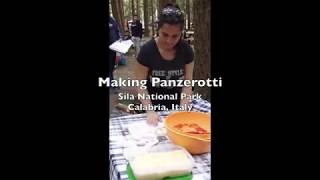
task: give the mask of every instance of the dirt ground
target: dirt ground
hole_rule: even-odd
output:
[[[126,64],[117,66],[117,67],[114,71],[114,79],[118,79],[121,77],[122,79],[126,79],[131,78],[129,79],[134,79],[133,74],[134,76],[134,68],[137,62],[137,61],[134,55],[134,50],[135,49],[131,48],[128,53],[125,54]],[[127,93],[134,94],[134,92],[133,87],[121,87],[118,89],[109,91],[110,102],[109,103],[110,107],[111,117],[119,116],[129,114],[117,109],[116,106],[119,103],[118,96],[119,93]],[[143,37],[142,42],[143,43],[149,40],[151,38],[144,38]]]

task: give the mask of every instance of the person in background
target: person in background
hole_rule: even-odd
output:
[[[125,19],[124,23],[125,21],[124,27],[124,31],[123,35],[127,37],[128,36],[130,36],[130,32],[128,19],[126,17]]]
[[[133,21],[131,25],[131,32],[132,40],[134,44],[135,51],[135,55],[137,58],[138,52],[139,54],[141,40],[143,33],[142,25],[137,15],[134,15],[134,17]]]
[[[146,99],[140,99],[141,103],[145,107],[161,105],[165,106],[169,109],[171,109],[172,105],[185,106],[190,103],[187,98],[182,99],[180,95],[182,93],[188,96],[192,94],[192,86],[180,87],[156,87],[151,85],[151,78],[159,78],[162,80],[192,80],[194,64],[194,55],[193,50],[190,45],[183,40],[183,35],[182,33],[184,25],[184,18],[180,8],[176,5],[169,3],[161,10],[157,29],[159,36],[147,42],[142,46],[137,58],[138,62],[135,71],[137,80],[147,80],[147,89],[137,87],[137,93],[149,95],[178,95],[178,99],[168,100]],[[159,119],[158,113],[152,110],[147,110],[147,123],[155,125],[158,123]]]
[[[110,16],[109,19],[109,23],[108,21],[109,27],[109,46],[116,41],[120,39],[121,39],[121,35],[120,30],[118,24],[114,18]],[[109,49],[109,76],[110,80],[113,80],[113,72],[115,67],[116,57],[116,52],[112,50]]]

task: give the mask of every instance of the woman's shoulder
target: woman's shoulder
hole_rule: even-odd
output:
[[[155,42],[153,38],[149,40],[145,43],[144,44],[142,47],[151,48],[153,47]]]
[[[142,45],[138,54],[137,60],[142,64],[148,67],[150,67],[151,66],[150,61],[152,58],[153,60],[156,55],[155,42],[153,38]]]
[[[154,49],[155,45],[154,47],[155,43],[154,45],[155,42],[154,39],[150,39],[152,40],[148,40],[147,42],[142,45],[140,51],[142,51],[144,53],[148,53],[149,51],[149,53],[154,51],[155,47]]]
[[[186,64],[187,64],[193,61],[194,57],[194,54],[193,49],[188,42],[187,42],[183,40],[181,40],[179,44],[180,48],[180,49],[179,53],[180,51],[182,55],[183,53],[183,59],[184,59]]]
[[[180,50],[182,50],[185,54],[185,52],[189,53],[193,53],[193,50],[189,43],[184,40],[181,40],[179,43]]]
[[[191,48],[190,44],[186,41],[182,39],[179,44],[181,46],[179,47],[190,49]]]

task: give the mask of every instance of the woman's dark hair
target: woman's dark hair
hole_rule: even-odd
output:
[[[171,3],[167,3],[169,4],[166,4],[162,10],[161,10],[158,23],[158,29],[162,27],[165,23],[172,25],[179,24],[181,25],[181,29],[183,29],[184,25],[184,18],[182,13],[178,5]]]

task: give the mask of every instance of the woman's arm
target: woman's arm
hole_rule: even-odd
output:
[[[194,61],[193,61],[190,63],[185,65],[185,74],[184,76],[185,80],[190,80],[190,82],[193,78]],[[186,97],[191,97],[188,95],[192,95],[192,86],[186,86],[188,87],[183,87],[182,89],[182,93],[186,94]],[[182,99],[181,98],[180,105],[183,106],[187,104],[189,104],[190,100],[186,98]]]
[[[140,81],[142,80],[146,80],[148,74],[149,68],[139,63],[137,63],[135,70],[135,78]],[[147,110],[146,109],[147,114],[147,123],[154,125],[158,125],[157,124],[159,121],[159,116],[155,111]],[[152,101],[149,99],[140,99],[140,101],[144,107],[147,107],[152,106]],[[148,92],[147,88],[145,89],[139,86],[136,90],[138,94],[144,94],[147,96],[149,95]]]
[[[148,73],[149,69],[149,68],[139,63],[137,63],[135,70],[136,70],[135,73],[135,78],[140,81],[142,80],[146,80],[147,78]],[[144,94],[148,95],[148,93],[147,89],[144,89],[140,86],[136,88],[137,93],[140,94]],[[140,100],[143,105],[144,106],[148,106],[149,104],[152,105],[152,103],[150,99],[140,99]]]

